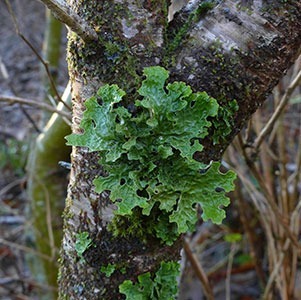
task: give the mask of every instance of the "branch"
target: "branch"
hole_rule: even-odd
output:
[[[275,123],[283,111],[287,104],[292,94],[296,88],[300,85],[301,81],[301,71],[299,71],[299,72],[287,89],[275,111],[269,121],[262,130],[260,134],[256,139],[254,143],[254,149],[258,149],[261,144],[266,136],[271,132]]]
[[[237,99],[239,110],[231,116],[231,132],[223,142],[212,145],[211,135],[203,141],[204,149],[197,158],[202,161],[218,160],[226,147],[250,117],[263,102],[291,64],[300,55],[301,31],[301,2],[291,0],[270,6],[266,1],[253,1],[252,5],[248,2],[248,10],[253,13],[245,13],[243,7],[233,0],[221,1],[213,1],[211,6],[200,0],[191,0],[174,18],[169,24],[167,35],[167,45],[172,51],[172,61],[170,58],[168,68],[171,73],[171,80],[178,81],[183,81],[190,85],[194,90],[205,91],[223,106],[232,99]]]
[[[196,275],[200,281],[202,285],[204,292],[208,300],[213,300],[214,298],[213,291],[207,276],[202,266],[197,258],[193,253],[188,242],[184,239],[183,246],[188,259],[190,262],[193,268]]]
[[[81,37],[83,41],[87,42],[96,41],[98,38],[96,31],[90,26],[81,18],[66,4],[64,0],[39,0],[42,2],[50,9],[56,19],[57,19],[64,24],[66,24],[70,29]]]
[[[24,98],[1,95],[0,96],[0,102],[7,102],[11,104],[18,103],[32,106],[47,110],[53,113],[56,113],[70,120],[70,114],[64,111],[60,110],[57,109],[45,103],[42,103],[36,100],[24,99]]]
[[[31,253],[44,259],[50,261],[54,263],[56,263],[55,260],[54,260],[49,256],[34,250],[34,249],[21,245],[17,243],[12,242],[2,238],[0,238],[0,243],[8,246],[15,249],[20,250],[24,252]]]

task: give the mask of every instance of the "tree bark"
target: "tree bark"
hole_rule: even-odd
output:
[[[210,135],[204,143],[205,148],[198,158],[202,161],[218,160],[228,145],[253,113],[263,102],[271,90],[300,53],[301,31],[301,3],[297,1],[213,1],[210,5],[203,1],[190,1],[169,24],[167,19],[169,1],[158,0],[148,1],[122,0],[99,1],[93,0],[89,1],[69,0],[70,8],[86,21],[98,34],[98,41],[89,43],[84,41],[74,33],[69,32],[68,60],[72,86],[73,108],[73,132],[80,132],[79,125],[84,108],[83,104],[85,100],[95,94],[98,88],[105,83],[116,83],[127,92],[127,100],[130,104],[136,96],[144,66],[160,65],[170,70],[170,81],[178,80],[188,83],[194,91],[204,91],[216,98],[221,106],[226,106],[233,99],[237,100],[239,108],[231,120],[231,132],[217,143]],[[64,235],[61,253],[59,281],[60,299],[125,299],[119,292],[118,287],[126,278],[136,282],[138,274],[156,270],[161,261],[168,259],[175,260],[179,259],[181,246],[181,238],[172,246],[163,246],[155,239],[149,239],[145,243],[136,238],[114,238],[107,227],[113,215],[114,208],[107,193],[98,194],[94,192],[93,179],[102,172],[97,153],[89,153],[83,148],[77,147],[72,150],[72,168],[68,193],[64,215]],[[75,249],[76,235],[82,232],[88,232],[93,245],[84,252],[84,260],[80,259]],[[110,263],[126,266],[125,273],[116,270],[108,279],[99,269]]]

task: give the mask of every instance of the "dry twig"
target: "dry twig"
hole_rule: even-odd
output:
[[[54,261],[52,262],[56,263],[52,258],[31,248],[25,246],[9,241],[2,238],[0,238],[0,244],[3,244],[9,246],[9,247],[17,249],[28,253],[31,253],[44,259],[50,261]]]
[[[184,243],[183,243],[185,254],[186,252],[187,257],[191,264],[197,277],[198,277],[203,287],[204,291],[205,294],[208,300],[214,300],[213,291],[207,276],[200,263],[198,259],[193,253],[188,242],[184,239]]]
[[[301,84],[301,69],[289,86],[286,90],[280,102],[275,111],[269,120],[269,122],[265,125],[260,134],[256,139],[254,143],[254,149],[258,149],[261,144],[266,136],[271,132],[275,123],[283,111],[296,87]]]
[[[22,104],[36,107],[42,109],[47,110],[53,113],[56,113],[62,116],[67,118],[67,119],[71,120],[71,118],[70,113],[66,112],[62,110],[58,110],[58,109],[52,106],[45,103],[34,100],[17,97],[10,96],[0,95],[0,101],[9,103],[10,104],[18,103]]]
[[[6,5],[11,16],[12,17],[16,32],[21,39],[26,43],[33,52],[44,67],[47,75],[49,79],[51,87],[52,88],[54,92],[58,102],[60,102],[70,111],[72,110],[69,105],[68,105],[62,100],[56,87],[56,85],[49,69],[48,63],[43,59],[39,53],[27,39],[21,32],[19,28],[19,26],[14,13],[11,6],[10,2],[7,0],[5,0]]]

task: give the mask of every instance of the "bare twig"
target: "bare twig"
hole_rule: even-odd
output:
[[[42,2],[50,9],[56,19],[57,19],[64,24],[66,24],[70,29],[81,37],[83,41],[87,42],[96,41],[98,38],[96,31],[88,24],[73,11],[71,9],[64,0],[39,0]]]
[[[254,149],[258,149],[264,139],[271,131],[275,123],[281,114],[283,110],[288,102],[292,94],[295,89],[301,82],[301,69],[299,72],[287,89],[275,111],[269,120],[269,121],[262,130],[260,134],[256,139],[254,143]]]
[[[205,294],[208,300],[214,300],[213,292],[209,281],[207,276],[200,263],[196,256],[193,253],[188,242],[184,239],[184,243],[183,243],[185,254],[186,252],[187,257],[191,264],[197,277],[198,277],[202,285],[204,290],[204,294]]]
[[[2,60],[2,58],[0,55],[0,73],[5,80],[9,78],[8,72],[5,65]]]
[[[17,179],[11,182],[1,189],[0,190],[0,199],[1,201],[1,197],[5,194],[10,190],[16,186],[20,184],[22,184],[26,182],[27,178],[25,177],[23,178]]]
[[[287,215],[285,216],[281,214],[277,205],[273,200],[266,185],[265,181],[256,167],[253,161],[251,160],[246,152],[243,142],[241,134],[238,134],[238,140],[240,144],[242,151],[242,153],[245,159],[247,165],[254,176],[258,182],[264,194],[267,201],[277,220],[286,233],[288,237],[297,248],[300,253],[301,251],[301,246],[298,241],[296,237],[291,231],[289,227],[286,222],[288,221],[288,217]]]
[[[5,65],[2,61],[1,55],[0,57],[0,70],[4,79],[5,80],[7,81],[10,88],[13,93],[13,94],[17,96],[17,93],[15,92],[14,85],[11,83],[10,78]],[[33,126],[34,129],[39,133],[41,133],[41,131],[36,123],[33,119],[27,112],[21,104],[19,104],[19,106],[22,112],[29,121]],[[14,135],[16,135],[15,133]]]
[[[226,292],[226,300],[230,300],[231,298],[231,275],[233,263],[235,252],[236,254],[236,248],[237,248],[235,243],[232,243],[231,245],[231,249],[228,258],[228,262],[226,274],[226,280],[225,284]]]
[[[281,191],[279,196],[280,200],[279,204],[278,204],[282,211],[284,215],[289,215],[290,212],[289,203],[290,205],[287,179],[288,177],[286,166],[288,157],[286,147],[286,139],[284,125],[284,117],[283,113],[280,113],[278,119],[277,133],[276,133],[279,162],[278,161],[279,169],[279,180]],[[280,89],[280,84],[276,89],[277,92],[275,97],[277,102],[280,103],[278,98],[280,94],[281,90]]]
[[[285,252],[288,248],[290,244],[290,240],[288,239],[286,239],[286,241],[282,251],[281,252],[278,258],[277,262],[274,267],[273,271],[270,276],[266,286],[264,292],[262,299],[266,300],[268,299],[268,295],[272,286],[272,284],[276,278],[283,261],[283,260],[285,257]]]
[[[39,53],[27,39],[21,32],[18,25],[16,18],[11,6],[10,2],[7,0],[5,0],[6,5],[11,16],[12,17],[16,32],[21,39],[26,43],[33,52],[44,67],[47,75],[49,79],[51,87],[53,90],[57,99],[57,101],[63,103],[64,106],[70,111],[72,110],[61,98],[58,91],[56,87],[56,85],[49,69],[48,63],[43,59]]]
[[[291,270],[290,279],[291,277],[289,288],[289,294],[292,295],[294,294],[295,286],[295,279],[297,278],[298,260],[299,256],[298,253],[294,247],[292,247],[291,262]],[[301,207],[301,199],[300,199],[291,215],[291,229],[297,234],[299,234],[300,227]]]
[[[18,103],[33,106],[42,109],[44,109],[54,113],[58,113],[60,115],[69,119],[70,120],[71,118],[70,113],[66,112],[62,110],[59,110],[52,106],[42,102],[36,101],[38,100],[25,99],[23,98],[10,96],[0,95],[0,101],[9,103],[10,104]]]
[[[0,285],[2,288],[6,288],[7,284],[13,283],[16,282],[18,283],[21,282],[25,283],[31,286],[32,287],[41,289],[45,291],[46,290],[50,290],[57,291],[57,288],[46,284],[43,284],[37,281],[30,278],[29,279],[25,278],[17,277],[2,277],[4,278],[0,278]],[[33,299],[20,294],[17,294],[15,299],[22,300],[24,299],[29,300]]]
[[[28,253],[31,253],[44,259],[49,261],[53,261],[55,264],[55,260],[47,255],[41,253],[33,249],[13,242],[11,242],[2,238],[0,238],[0,244],[3,244],[9,246],[9,247],[17,249]]]
[[[299,139],[298,151],[296,157],[296,168],[292,175],[288,178],[288,182],[291,183],[292,183],[292,197],[293,199],[297,199],[298,197],[298,186],[300,181],[301,165],[301,136]]]

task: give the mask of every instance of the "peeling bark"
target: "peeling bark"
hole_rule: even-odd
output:
[[[79,132],[79,123],[82,115],[84,101],[95,93],[103,83],[116,83],[127,92],[129,104],[135,98],[143,67],[154,65],[162,65],[171,71],[171,80],[180,80],[190,84],[195,91],[205,90],[219,101],[220,105],[226,105],[229,100],[236,99],[239,105],[239,110],[233,117],[233,128],[228,138],[219,144],[214,145],[209,137],[205,142],[205,149],[198,158],[204,161],[220,159],[223,151],[271,90],[300,52],[301,32],[301,4],[296,1],[288,1],[284,4],[280,1],[222,1],[209,9],[197,10],[203,1],[191,1],[168,23],[168,1],[136,1],[132,0],[96,1],[86,1],[74,0],[69,2],[73,10],[96,30],[99,40],[93,43],[85,43],[73,33],[69,33],[69,70],[72,81],[73,109],[73,132]],[[160,262],[167,259],[178,260],[181,246],[181,239],[171,247],[162,246],[156,239],[149,239],[145,245],[137,239],[113,238],[107,227],[112,217],[114,206],[110,201],[107,192],[99,195],[94,192],[92,181],[101,171],[96,153],[88,153],[84,148],[74,148],[72,154],[72,169],[68,194],[66,202],[63,246],[61,252],[61,266],[59,278],[60,290],[60,299],[125,299],[118,291],[118,286],[126,279],[136,280],[138,274],[155,270]],[[88,232],[94,244],[84,254],[84,262],[80,260],[75,250],[76,234],[84,231]],[[125,268],[126,274],[116,270],[108,279],[99,269],[109,263],[119,264]]]

